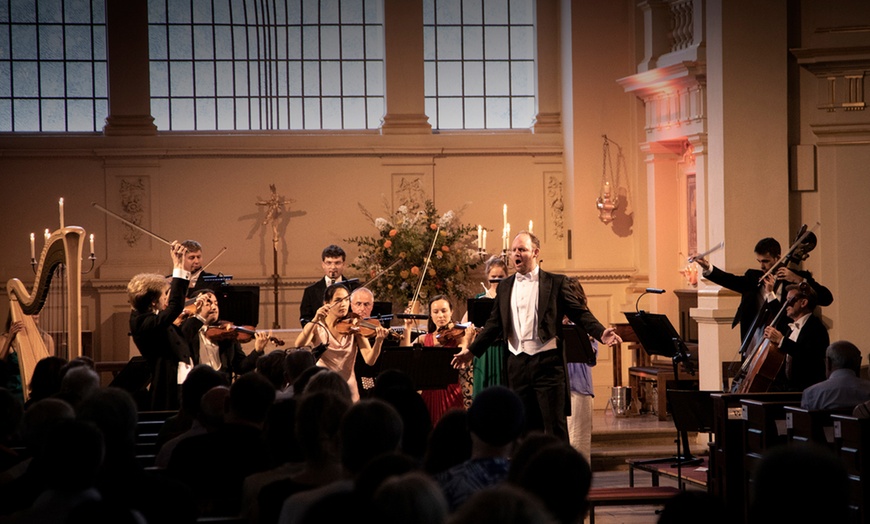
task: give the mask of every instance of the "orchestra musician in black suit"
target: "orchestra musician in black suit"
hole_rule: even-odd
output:
[[[190,272],[191,276],[187,293],[187,297],[193,297],[199,291],[203,289],[211,289],[216,291],[220,288],[221,282],[217,281],[209,281],[208,277],[214,277],[218,275],[203,270],[203,249],[201,244],[194,240],[188,239],[181,243],[187,250],[184,260],[184,270]]]
[[[741,301],[731,326],[740,325],[741,340],[745,340],[747,335],[751,330],[761,308],[766,303],[772,303],[769,307],[775,313],[781,305],[786,293],[786,285],[806,282],[815,291],[818,306],[827,306],[833,302],[833,296],[827,288],[814,280],[810,272],[801,270],[792,270],[785,266],[777,268],[761,283],[762,277],[777,264],[781,255],[781,248],[779,242],[769,237],[759,240],[754,249],[760,269],[747,269],[743,276],[726,272],[714,266],[702,256],[693,259],[703,268],[703,276],[709,280],[728,289],[741,293]]]
[[[130,332],[137,347],[148,364],[152,374],[150,387],[151,401],[150,410],[173,410],[179,408],[179,384],[184,381],[179,379],[179,367],[183,371],[192,367],[190,350],[177,327],[172,324],[183,310],[190,274],[183,267],[186,248],[176,240],[169,244],[173,267],[171,283],[161,274],[142,273],[132,277],[127,286],[128,298],[133,309],[130,318]]]
[[[322,266],[325,276],[321,279],[305,288],[300,306],[300,322],[302,327],[313,319],[316,312],[323,304],[324,294],[327,288],[335,283],[344,282],[351,292],[356,286],[342,276],[345,265],[346,253],[339,245],[328,245],[322,252]]]
[[[621,339],[612,328],[606,329],[584,305],[574,291],[567,276],[543,271],[538,264],[540,241],[533,233],[522,231],[514,239],[509,253],[517,272],[499,283],[492,313],[482,330],[470,345],[455,355],[453,361],[454,368],[469,365],[473,356],[479,356],[500,337],[507,341],[509,353],[507,363],[508,385],[522,398],[526,413],[526,429],[543,431],[568,442],[566,417],[570,404],[562,335],[563,326],[562,319],[566,316],[575,323],[577,328],[608,345],[621,344]]]

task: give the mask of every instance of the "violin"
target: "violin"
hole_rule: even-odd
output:
[[[257,332],[253,326],[236,326],[231,322],[222,320],[206,329],[205,335],[210,341],[216,344],[224,340],[232,340],[244,343],[251,341]],[[283,346],[285,341],[271,335],[268,340],[278,346]]]
[[[437,329],[435,333],[435,337],[441,345],[446,346],[457,344],[465,337],[466,331],[471,325],[470,323],[466,324],[456,324],[452,322]]]
[[[370,318],[363,318],[355,313],[351,312],[348,316],[340,320],[335,324],[335,328],[338,333],[342,335],[351,334],[359,334],[368,338],[376,335],[377,328],[382,326],[376,321],[372,322]],[[397,332],[393,330],[388,330],[388,337],[397,340],[401,340],[401,335]]]
[[[172,322],[176,326],[181,326],[184,320],[195,315],[197,306],[195,298],[191,298],[186,300],[182,313]]]

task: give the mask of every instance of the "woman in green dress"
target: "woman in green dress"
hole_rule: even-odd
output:
[[[473,358],[473,395],[475,396],[485,388],[496,385],[506,385],[505,361],[506,357],[506,343],[499,338],[482,356]],[[475,298],[495,298],[497,285],[500,281],[508,276],[506,262],[502,257],[496,255],[487,260],[485,264],[485,274],[487,278],[489,287],[485,293],[478,294]]]

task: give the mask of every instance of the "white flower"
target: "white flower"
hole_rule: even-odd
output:
[[[438,224],[442,229],[448,227],[455,218],[455,216],[452,210],[449,210],[439,219]]]
[[[383,231],[389,228],[389,223],[386,219],[379,217],[377,219],[376,217],[374,224],[376,228],[380,231]]]
[[[397,210],[397,214],[405,215],[408,213],[408,209],[407,206],[403,205],[400,205]]]

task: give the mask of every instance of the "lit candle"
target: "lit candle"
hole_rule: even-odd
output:
[[[483,229],[482,235],[482,248],[485,253],[486,251],[486,246],[487,230],[485,229]]]
[[[44,232],[44,237],[47,242],[50,236],[49,230],[47,227]]]
[[[60,224],[60,228],[64,228],[64,199],[61,197],[59,200],[59,206]]]
[[[478,224],[477,231],[477,246],[479,250],[482,248],[482,226]]]
[[[35,259],[35,234],[31,232],[30,237],[30,249],[31,259]]]
[[[531,219],[529,222],[528,231],[529,233],[533,233],[533,222]]]
[[[90,254],[94,255],[94,234],[90,234],[89,238],[90,242]]]
[[[510,247],[510,230],[511,228],[509,222],[506,226],[505,239],[505,249],[509,249]]]

